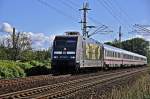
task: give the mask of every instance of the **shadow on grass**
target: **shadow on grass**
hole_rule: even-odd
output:
[[[29,69],[28,69],[25,71],[27,76],[31,76],[40,75],[46,75],[51,73],[51,69],[48,68],[44,66],[35,66],[37,67],[33,67]]]

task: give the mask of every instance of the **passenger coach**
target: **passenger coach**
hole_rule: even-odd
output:
[[[110,67],[121,67],[145,65],[147,64],[147,58],[144,56],[121,49],[114,47],[108,45],[102,44],[98,42],[93,39],[84,37],[82,36],[77,32],[66,32],[66,35],[64,35],[56,36],[53,43],[52,54],[52,69],[56,71],[77,71],[82,68],[95,68],[93,67],[100,68],[104,68],[106,69]]]

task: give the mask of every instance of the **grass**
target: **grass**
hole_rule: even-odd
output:
[[[13,61],[1,60],[0,61],[0,78],[9,78],[20,77],[24,77],[25,75],[25,74],[24,70],[20,67],[19,67],[17,63]]]
[[[110,94],[106,96],[106,99],[150,99],[150,77],[149,73],[147,73],[145,74],[138,79],[135,83],[135,84],[131,86],[132,85],[127,85],[126,87],[122,87],[118,89],[116,88],[114,88]]]
[[[36,61],[35,60],[27,62],[12,61],[8,60],[0,60],[0,79],[3,78],[3,79],[6,78],[11,78],[22,77],[29,76],[38,75],[49,74],[50,72],[51,64],[50,66],[50,61],[46,60],[42,62]]]

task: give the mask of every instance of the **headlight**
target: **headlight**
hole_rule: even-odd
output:
[[[71,56],[70,58],[75,59],[75,56]]]
[[[55,58],[55,59],[59,57],[57,56],[52,57]]]

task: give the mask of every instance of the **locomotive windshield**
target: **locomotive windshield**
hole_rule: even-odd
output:
[[[77,37],[55,37],[54,43],[53,46],[53,58],[56,59],[75,59],[76,53],[77,39]]]
[[[77,41],[77,37],[56,37],[54,41],[54,50],[58,50],[62,48],[65,48],[69,50],[75,50],[76,49]]]

